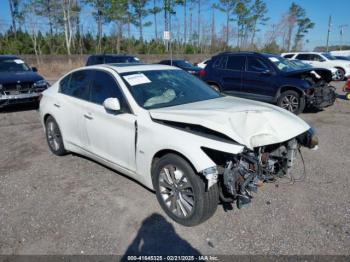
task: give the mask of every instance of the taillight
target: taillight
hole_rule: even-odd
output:
[[[201,71],[200,69],[199,75],[200,77],[204,77],[206,74],[206,72],[203,68]]]

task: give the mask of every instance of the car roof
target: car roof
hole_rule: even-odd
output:
[[[306,51],[302,51],[298,52],[293,52],[281,53],[285,55],[288,54],[319,54],[328,53],[326,52],[320,52]]]
[[[0,55],[0,60],[11,59],[17,59],[20,57],[13,55]]]
[[[134,57],[136,56],[124,54],[97,54],[95,55],[90,55],[90,57]]]
[[[182,70],[180,69],[172,66],[157,64],[137,64],[125,63],[123,64],[103,64],[90,66],[79,68],[82,69],[88,68],[90,69],[94,68],[99,69],[103,69],[107,68],[115,70],[118,73],[124,73],[142,71],[163,70]]]
[[[172,59],[173,62],[183,61],[187,61],[188,60],[182,59]],[[169,59],[165,59],[167,60],[163,60],[159,61],[161,62],[170,61],[168,62],[172,61]]]

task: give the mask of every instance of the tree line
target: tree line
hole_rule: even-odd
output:
[[[275,52],[298,50],[302,48],[305,37],[314,24],[306,15],[305,9],[293,2],[277,24],[269,24],[268,8],[264,0],[218,0],[214,1],[192,0],[8,0],[10,12],[11,21],[0,20],[0,53],[33,54],[69,54],[110,53],[122,53],[161,54],[169,52],[170,43],[164,40],[160,30],[171,31],[171,47],[173,52],[186,54],[207,53],[213,53],[225,50],[258,50]],[[93,29],[84,27],[87,17],[94,21]],[[155,32],[145,37],[145,28],[152,28]],[[224,21],[221,25],[216,24],[219,16],[224,16]]]

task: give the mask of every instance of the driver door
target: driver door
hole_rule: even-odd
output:
[[[90,89],[90,103],[87,103],[84,113],[85,123],[88,139],[88,150],[101,158],[134,172],[136,170],[135,163],[135,126],[136,116],[132,114],[121,90],[111,73],[100,70],[95,70]],[[104,108],[103,103],[106,98],[118,98],[121,106],[121,110],[116,112],[109,111]]]

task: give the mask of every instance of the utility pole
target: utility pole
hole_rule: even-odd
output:
[[[164,34],[164,39],[166,48],[166,52],[168,52],[169,48],[169,38],[168,40],[169,29],[168,12],[168,0],[164,0],[164,19],[165,23]]]
[[[339,26],[340,30],[340,50],[342,50],[343,39],[344,31],[344,29],[349,25],[342,24],[344,25],[341,25]]]
[[[326,50],[328,53],[329,49],[329,37],[331,29],[331,21],[332,17],[330,16],[329,17],[328,28],[327,37]]]

